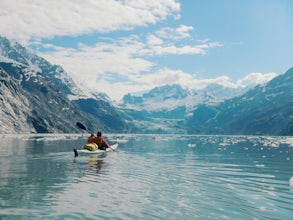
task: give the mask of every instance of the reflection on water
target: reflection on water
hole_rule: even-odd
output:
[[[59,135],[28,135],[18,136],[2,135],[0,146],[0,219],[139,219],[290,219],[293,214],[293,191],[288,182],[293,175],[293,137],[220,136],[174,136],[168,135],[162,136],[140,135],[109,135],[105,137],[112,143],[119,142],[119,151],[100,156],[94,155],[74,158],[73,149],[83,145],[86,140],[86,136],[74,134]]]

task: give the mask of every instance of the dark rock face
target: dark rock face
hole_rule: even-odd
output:
[[[91,129],[103,129],[103,131],[116,132],[120,132],[125,129],[127,125],[124,121],[118,114],[113,106],[104,100],[95,99],[91,99],[85,96],[61,67],[56,65],[52,65],[44,59],[29,52],[17,43],[12,43],[5,38],[0,37],[0,101],[1,107],[0,112],[1,118],[0,133],[13,133],[17,132],[26,133],[78,132],[78,128],[74,125],[77,121],[81,121]],[[69,99],[69,96],[77,96],[82,98]]]
[[[286,73],[275,78],[265,85],[258,86],[241,96],[231,99],[214,106],[199,106],[194,112],[192,117],[188,120],[189,130],[190,133],[217,134],[249,134],[272,135],[292,135],[293,121],[293,68],[287,71]]]

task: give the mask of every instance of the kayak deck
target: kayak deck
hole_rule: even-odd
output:
[[[83,155],[91,155],[95,154],[93,155],[105,154],[106,152],[117,151],[118,145],[118,143],[115,144],[111,145],[110,146],[110,147],[105,150],[101,150],[99,149],[94,151],[90,151],[86,149],[74,149],[74,151],[75,157]]]

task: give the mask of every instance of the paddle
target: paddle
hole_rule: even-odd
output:
[[[88,131],[84,125],[80,122],[78,122],[76,123],[77,127],[78,127],[83,130]],[[109,147],[110,149],[116,152],[116,150],[110,146]],[[75,154],[75,156],[77,152],[75,151],[74,150]]]
[[[78,122],[76,123],[77,127],[78,127],[83,130],[87,131],[86,127],[80,122]]]
[[[86,127],[80,122],[76,122],[76,126],[83,130],[87,131]],[[76,149],[74,149],[74,153],[75,157],[78,157],[78,153]]]

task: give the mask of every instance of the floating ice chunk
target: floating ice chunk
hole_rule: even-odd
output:
[[[196,147],[196,144],[192,144],[190,142],[187,146],[191,148],[194,147]]]
[[[288,137],[284,140],[283,141],[284,144],[288,144],[289,146],[293,147],[293,137]]]
[[[291,177],[289,181],[289,184],[292,188],[293,186],[293,177]]]
[[[128,139],[118,139],[118,137],[116,141],[119,143],[124,143],[128,142]]]

